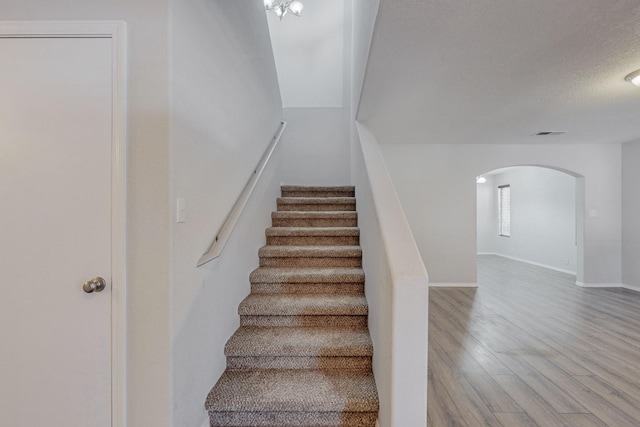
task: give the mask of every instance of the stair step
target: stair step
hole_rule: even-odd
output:
[[[240,327],[226,344],[225,349],[229,369],[351,369],[370,370],[373,349],[367,328],[355,328],[333,327],[326,328],[310,327],[303,328],[287,327],[272,328],[250,327]]]
[[[261,267],[254,270],[250,275],[250,279],[251,283],[333,283],[338,282],[342,283],[351,282],[363,283],[365,278],[363,268],[273,268]]]
[[[283,212],[277,211],[272,213],[272,225],[275,227],[357,227],[357,212],[316,212],[310,211],[306,212],[290,211]]]
[[[361,267],[362,263],[362,249],[358,246],[277,246],[267,245],[259,249],[260,267]]]
[[[339,245],[343,246],[352,245],[358,245],[360,233],[359,228],[355,227],[270,227],[265,230],[267,245],[292,245],[296,246],[309,245]]]
[[[352,197],[282,197],[277,199],[277,211],[356,211],[356,200]]]
[[[296,294],[251,294],[240,303],[238,311],[240,315],[267,316],[350,316],[365,316],[369,313],[365,296],[352,295],[310,294],[312,295]]]
[[[368,308],[365,295],[315,294],[250,294],[239,306],[238,311],[241,317],[241,326],[278,327],[309,327],[313,326],[324,327],[340,326],[345,327],[366,327],[368,318]]]
[[[246,426],[269,427],[308,426],[332,426],[373,427],[377,418],[378,400],[375,382],[372,373],[346,370],[323,371],[311,370],[226,370],[209,394],[205,405],[210,414],[211,426]]]
[[[281,186],[281,193],[283,197],[355,197],[355,187],[351,186],[325,187],[294,186],[293,186]]]
[[[364,282],[365,278],[363,268],[287,268],[261,267],[250,273],[251,293],[287,293],[310,294],[324,293],[331,294],[362,294],[364,290]]]
[[[225,345],[227,368],[208,396],[206,403],[211,426],[238,427],[375,427],[378,416],[378,396],[372,371],[373,347],[368,328],[368,306],[364,291],[365,276],[363,270],[354,187],[324,187],[282,186],[282,197],[277,199],[278,211],[272,213],[272,226],[265,231],[267,244],[259,249],[260,266],[250,274],[251,292],[239,305],[240,327]]]

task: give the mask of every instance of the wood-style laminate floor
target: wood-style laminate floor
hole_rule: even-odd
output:
[[[591,289],[577,287],[573,276],[495,256],[481,256],[478,260],[478,288],[432,288],[430,292],[428,427],[469,426],[531,427],[578,426],[640,427],[640,293],[617,288]]]

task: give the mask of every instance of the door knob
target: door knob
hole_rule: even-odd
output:
[[[84,292],[88,293],[99,292],[103,291],[106,286],[106,280],[100,277],[96,277],[84,283],[83,288]]]

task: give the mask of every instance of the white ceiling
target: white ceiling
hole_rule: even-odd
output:
[[[625,75],[640,67],[640,0],[381,0],[358,119],[368,122],[381,143],[617,143],[640,139],[640,90],[624,80]],[[567,131],[561,136],[537,137],[531,135],[541,131]]]

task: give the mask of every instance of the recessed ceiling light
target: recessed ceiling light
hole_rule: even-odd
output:
[[[625,77],[625,79],[636,86],[640,87],[640,70],[636,70]]]

